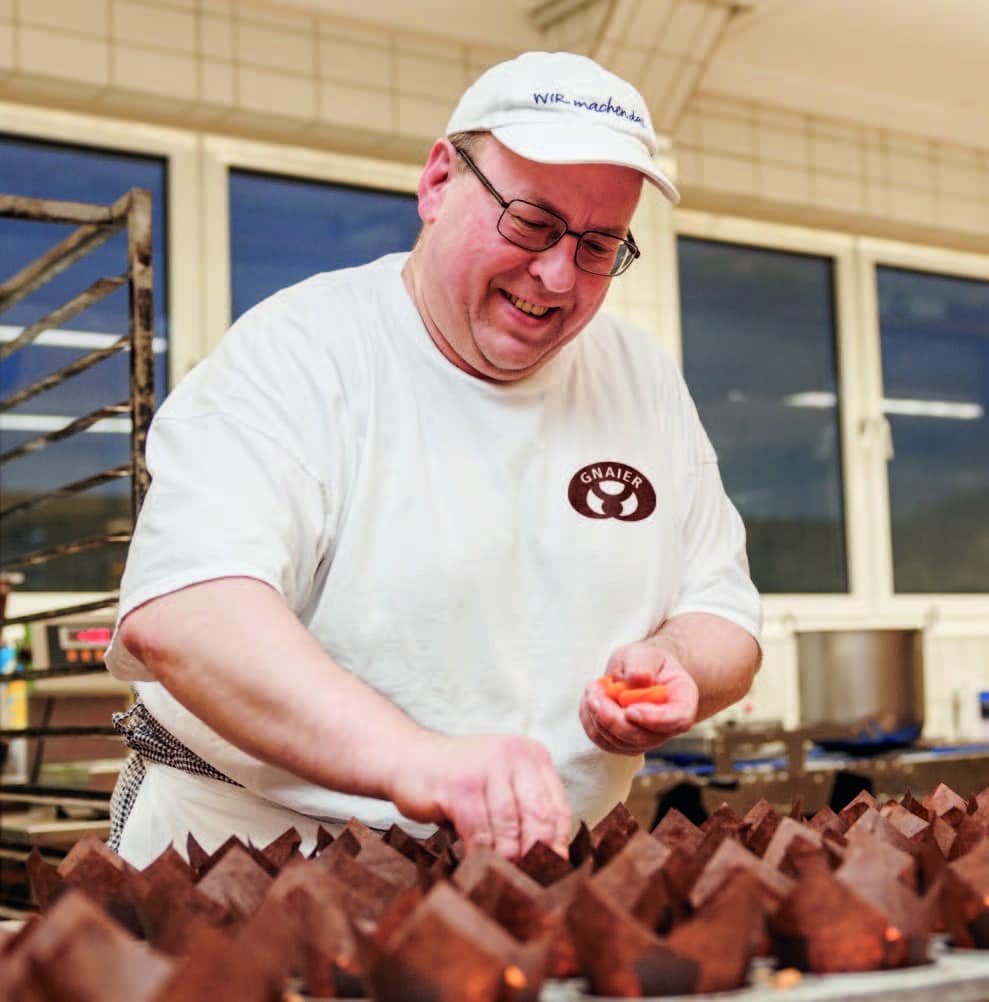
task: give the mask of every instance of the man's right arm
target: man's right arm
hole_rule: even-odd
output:
[[[544,746],[528,738],[505,735],[450,737],[423,729],[396,706],[330,659],[273,588],[253,578],[220,578],[157,597],[125,615],[118,638],[181,703],[225,739],[254,756],[325,788],[392,801],[404,815],[416,821],[451,821],[469,846],[491,846],[507,857],[518,857],[537,839],[565,854],[570,823],[565,792]]]

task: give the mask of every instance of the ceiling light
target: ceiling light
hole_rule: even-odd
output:
[[[882,398],[882,409],[884,414],[907,416],[962,420],[978,420],[984,416],[984,406],[977,402],[956,402],[936,400],[924,400],[904,398]],[[827,391],[808,391],[787,396],[782,400],[785,406],[816,409],[830,409],[836,406],[837,398],[835,393]]]

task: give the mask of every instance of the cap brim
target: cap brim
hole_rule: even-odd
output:
[[[562,122],[544,122],[536,124],[530,123],[494,127],[490,131],[497,140],[517,155],[537,162],[559,164],[610,164],[627,167],[637,171],[660,190],[673,204],[679,204],[680,196],[674,184],[659,168],[639,139],[621,134],[610,128],[594,128],[585,121],[573,124]]]

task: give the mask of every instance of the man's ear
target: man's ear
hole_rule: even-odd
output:
[[[446,188],[455,175],[457,168],[457,153],[452,144],[444,137],[435,142],[420,176],[418,187],[418,209],[420,218],[424,224],[433,222],[437,216]]]

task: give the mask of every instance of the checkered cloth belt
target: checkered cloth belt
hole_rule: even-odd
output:
[[[108,846],[117,851],[124,826],[136,800],[145,772],[145,761],[166,765],[194,775],[203,776],[237,786],[241,785],[205,761],[184,745],[156,720],[139,699],[129,710],[112,715],[113,726],[122,736],[131,753],[120,773],[110,801],[111,828]]]

